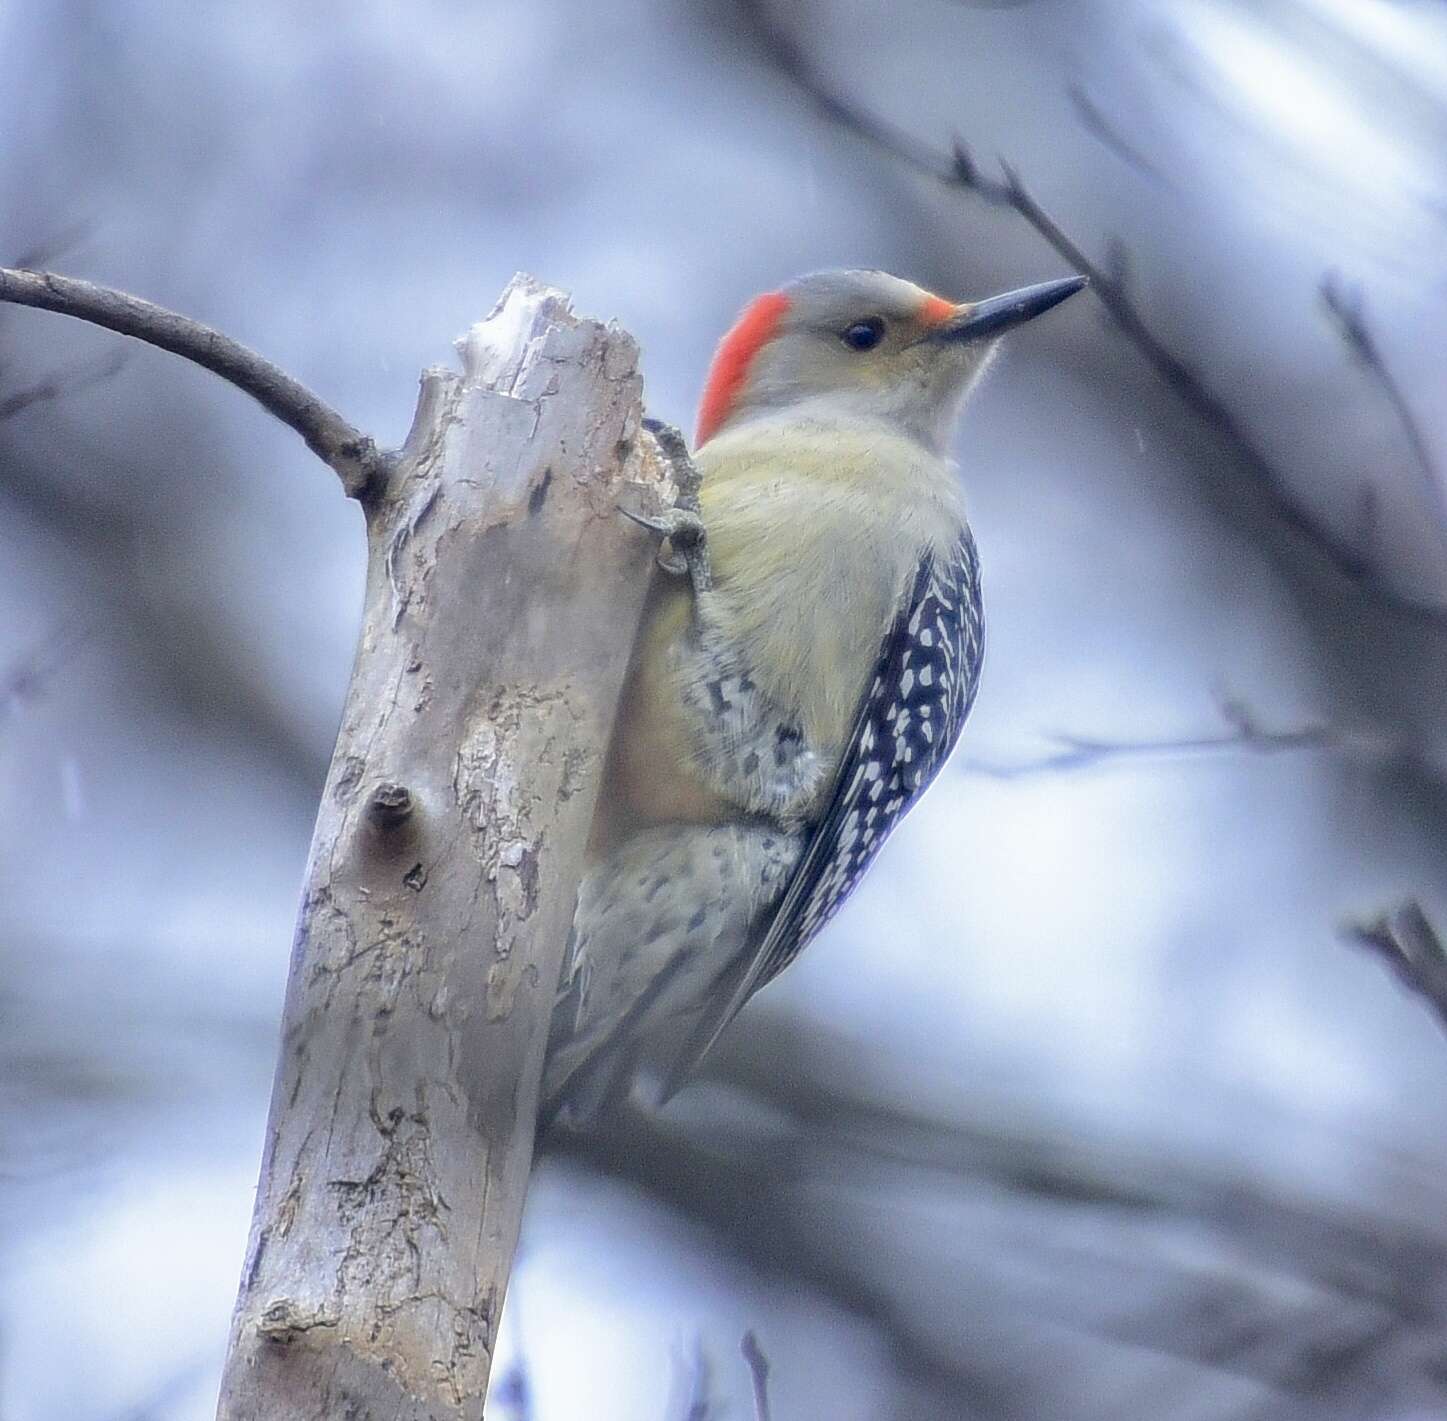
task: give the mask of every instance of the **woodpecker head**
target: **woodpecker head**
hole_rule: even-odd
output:
[[[902,279],[878,271],[840,270],[809,274],[752,301],[719,345],[701,403],[695,443],[702,445],[722,429],[757,414],[795,408],[801,412],[877,419],[891,424],[939,452],[947,445],[964,396],[987,363],[1001,333],[1051,308],[1087,284],[1080,275],[1039,284],[981,301],[954,304]]]

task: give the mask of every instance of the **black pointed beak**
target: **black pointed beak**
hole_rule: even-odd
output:
[[[937,332],[943,339],[967,341],[995,335],[1043,314],[1086,286],[1089,280],[1081,274],[1032,285],[974,303],[962,303],[957,314],[942,323]]]

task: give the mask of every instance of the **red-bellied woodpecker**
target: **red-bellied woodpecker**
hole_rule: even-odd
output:
[[[752,992],[785,968],[840,905],[951,751],[974,698],[984,646],[978,563],[949,446],[962,403],[1004,331],[1049,309],[1085,285],[1077,276],[958,306],[881,271],[834,271],[809,275],[753,301],[719,346],[702,400],[697,435],[700,512],[647,521],[686,555],[692,580],[670,579],[656,587],[629,671],[553,1024],[543,1089],[544,1110],[586,1119],[627,1089],[643,1064],[660,1072],[662,1098],[673,1092]]]

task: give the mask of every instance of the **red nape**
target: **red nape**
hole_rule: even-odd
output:
[[[731,329],[724,335],[716,351],[700,403],[695,440],[696,447],[707,441],[727,418],[746,380],[751,363],[759,350],[772,336],[778,324],[790,306],[789,298],[781,292],[770,292],[756,298],[747,306]]]

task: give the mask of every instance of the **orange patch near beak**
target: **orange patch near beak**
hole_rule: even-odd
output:
[[[926,326],[936,326],[953,317],[956,313],[956,305],[936,295],[928,295],[921,306],[918,319]]]

